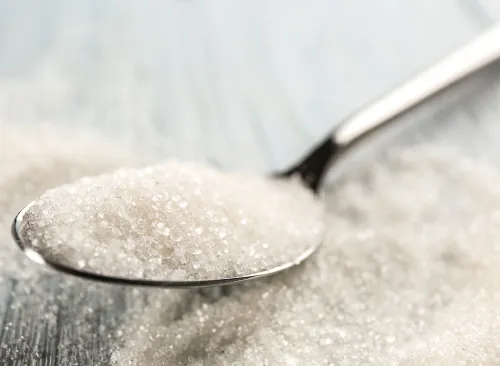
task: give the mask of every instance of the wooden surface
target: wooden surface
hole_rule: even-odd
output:
[[[0,99],[8,96],[24,107],[17,110],[0,103],[0,126],[8,117],[30,122],[49,120],[54,122],[92,125],[127,141],[135,148],[153,147],[157,154],[173,154],[183,158],[209,161],[233,170],[239,167],[260,171],[285,166],[350,112],[472,38],[500,17],[500,3],[495,0],[401,0],[304,1],[293,0],[197,1],[83,1],[49,0],[43,1],[0,1],[0,84],[13,86],[2,90]],[[106,337],[121,323],[126,306],[140,306],[144,294],[128,289],[91,285],[82,281],[63,287],[64,279],[57,275],[47,275],[26,286],[21,278],[0,278],[0,365],[69,365],[108,364],[111,338]],[[454,142],[480,157],[499,158],[495,135],[500,139],[500,109],[499,67],[493,67],[442,98],[438,99],[407,119],[428,121],[425,128],[436,138]],[[15,88],[21,86],[25,92],[15,95]]]

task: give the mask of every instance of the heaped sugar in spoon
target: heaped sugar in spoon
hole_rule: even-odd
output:
[[[73,183],[50,190],[33,202],[24,215],[25,228],[21,232],[22,239],[31,243],[32,247],[44,257],[81,270],[119,277],[159,280],[197,281],[250,275],[300,259],[305,253],[311,251],[311,243],[320,244],[323,232],[323,212],[321,202],[297,180],[270,180],[255,176],[224,173],[202,165],[171,160],[161,164],[140,169],[123,169],[107,174],[81,179]]]
[[[299,264],[316,250],[321,242],[323,233],[322,205],[316,194],[328,165],[373,131],[395,120],[398,116],[449,86],[498,59],[500,55],[500,26],[495,26],[471,43],[345,121],[304,159],[286,171],[270,178],[224,173],[204,166],[171,161],[141,169],[124,169],[95,177],[87,177],[71,184],[52,189],[23,209],[14,220],[12,232],[17,243],[31,259],[67,273],[96,280],[126,284],[169,287],[199,287],[228,284],[272,274]]]

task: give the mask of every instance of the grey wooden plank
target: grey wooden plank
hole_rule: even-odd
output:
[[[58,364],[87,365],[104,365],[108,363],[115,332],[123,310],[124,302],[124,294],[121,288],[103,285],[90,286],[82,281],[76,281],[70,284],[70,288],[64,288],[60,295],[59,302],[64,304],[58,316],[60,326],[59,333]]]
[[[471,19],[476,21],[479,25],[488,25],[492,23],[496,19],[494,10],[490,9],[482,0],[458,0],[457,3]]]
[[[7,310],[9,307],[12,300],[13,281],[7,278],[0,278],[0,340],[0,361],[4,362],[7,360],[9,352],[4,341],[3,341],[6,330],[7,321]]]
[[[500,5],[498,1],[492,0],[468,0],[472,3],[478,8],[479,8],[478,13],[481,12],[483,18],[488,18],[488,19],[496,21],[500,19]]]
[[[36,280],[34,284],[27,284],[22,281],[14,281],[10,293],[11,298],[4,319],[1,343],[3,348],[2,360],[4,365],[31,364],[56,365],[57,337],[57,315],[58,307],[55,298],[55,287],[45,279]]]

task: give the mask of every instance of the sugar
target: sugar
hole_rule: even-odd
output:
[[[61,327],[68,330],[58,337],[38,340],[29,352],[42,358],[57,351],[46,346],[61,338],[59,361],[68,365],[71,357],[86,355],[94,344],[100,344],[110,336],[120,348],[112,356],[117,365],[306,365],[500,365],[500,282],[499,262],[500,176],[495,170],[435,147],[395,152],[385,162],[346,177],[326,191],[327,211],[326,239],[317,254],[293,271],[266,280],[233,287],[230,295],[215,300],[191,291],[122,289],[95,286],[90,283],[52,276],[62,286],[57,292],[38,279],[48,275],[26,260],[10,239],[9,227],[15,211],[51,187],[73,181],[85,175],[94,175],[126,165],[137,166],[137,159],[123,148],[90,134],[86,137],[54,128],[34,127],[28,128],[2,127],[0,138],[0,273],[3,278],[16,277],[17,283],[11,307],[19,308],[29,327],[43,323],[52,332]],[[120,311],[111,300],[118,293],[127,298],[128,311],[119,330],[94,328],[90,320],[100,314],[103,324]],[[12,319],[6,319],[4,334],[17,334],[19,343],[8,344],[11,357],[27,343],[19,336],[27,331],[14,332]],[[109,364],[106,357],[92,353],[87,363]]]
[[[120,169],[108,174],[83,178],[73,183],[50,190],[33,203],[26,216],[27,226],[23,236],[29,240],[37,240],[36,249],[48,256],[71,266],[103,274],[133,278],[170,279],[173,273],[178,280],[216,279],[250,274],[293,262],[309,249],[318,245],[323,237],[323,204],[297,180],[266,179],[258,176],[222,172],[199,164],[171,161],[139,169]]]
[[[72,181],[84,175],[101,173],[123,166],[132,166],[146,163],[150,160],[132,152],[121,144],[86,129],[80,130],[74,126],[69,130],[39,123],[31,125],[0,121],[0,319],[0,356],[1,364],[40,364],[53,363],[56,355],[59,363],[67,365],[76,364],[109,365],[110,341],[109,334],[96,326],[105,322],[108,327],[116,326],[118,319],[116,308],[111,301],[118,298],[120,289],[107,288],[58,274],[34,263],[24,256],[14,243],[10,234],[10,227],[14,215],[26,204],[37,197],[50,187]],[[64,330],[59,329],[59,324],[65,324]]]
[[[495,365],[500,363],[500,275],[497,264],[500,259],[500,175],[491,169],[438,148],[420,148],[415,150],[395,151],[383,162],[337,183],[325,193],[328,206],[326,239],[319,252],[301,267],[272,278],[234,287],[231,295],[214,302],[194,293],[184,294],[170,290],[150,292],[147,307],[128,312],[128,321],[122,326],[121,349],[113,354],[114,364],[125,365],[365,365]],[[192,300],[181,317],[173,317],[174,311],[188,296]]]
[[[33,264],[20,267],[20,262],[24,263],[24,257],[12,242],[9,229],[14,216],[21,208],[53,186],[69,182],[88,174],[97,174],[123,166],[134,166],[149,160],[132,154],[125,147],[90,131],[86,130],[79,131],[74,129],[70,131],[50,125],[40,124],[29,126],[10,124],[5,124],[1,126],[0,139],[0,224],[2,229],[0,233],[1,246],[0,265],[0,275],[14,275],[18,277],[32,268]]]

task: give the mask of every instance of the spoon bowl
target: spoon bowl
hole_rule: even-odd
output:
[[[26,214],[35,202],[31,202],[18,213],[15,217],[11,227],[12,236],[17,245],[30,260],[37,263],[67,274],[91,280],[107,283],[122,285],[130,285],[146,287],[185,288],[200,288],[230,285],[249,280],[272,275],[299,265],[320,247],[321,242],[316,242],[294,259],[274,267],[253,273],[224,278],[193,280],[160,280],[140,278],[124,277],[103,274],[76,268],[55,259],[48,255],[44,255],[35,249],[32,242],[23,238],[23,233],[27,222],[25,218]]]

